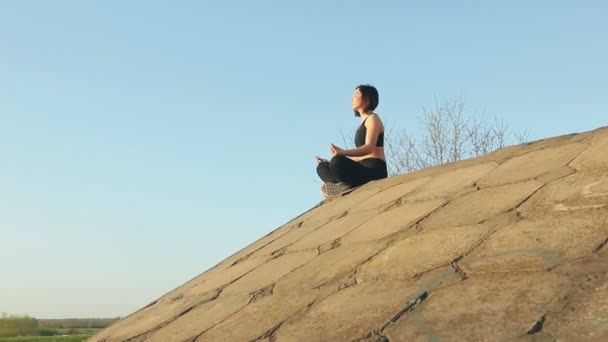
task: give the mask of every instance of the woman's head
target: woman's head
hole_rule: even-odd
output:
[[[371,113],[377,108],[379,101],[379,97],[377,89],[373,86],[368,84],[360,85],[355,89],[353,94],[352,101],[352,108],[356,116],[360,116],[363,112],[364,114]]]

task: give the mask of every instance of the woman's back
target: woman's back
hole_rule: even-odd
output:
[[[356,147],[360,147],[366,144],[367,129],[366,124],[376,126],[379,131],[376,141],[374,144],[374,148],[371,153],[365,155],[358,158],[360,160],[371,158],[376,158],[380,159],[385,160],[384,145],[384,127],[382,122],[377,114],[373,113],[363,118],[361,125],[358,128],[355,134],[355,143]]]

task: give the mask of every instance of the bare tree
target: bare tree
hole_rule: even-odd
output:
[[[468,143],[470,146],[470,157],[477,157],[495,150],[501,148],[505,147],[508,128],[506,124],[503,121],[496,118],[490,123],[486,112],[479,118],[472,118],[467,128],[467,135]]]
[[[423,135],[423,154],[429,164],[434,165],[460,160],[466,152],[465,150],[467,127],[467,120],[464,116],[464,102],[457,99],[448,99],[441,102],[435,101],[435,107],[429,110],[423,107],[423,115],[419,119],[422,129],[426,134]]]
[[[420,124],[419,140],[403,130],[389,140],[387,146],[387,157],[389,165],[389,174],[394,175],[409,172],[423,168],[444,164],[482,155],[507,146],[509,135],[509,129],[502,119],[494,118],[490,120],[486,111],[479,117],[465,115],[465,101],[461,98],[449,98],[442,101],[435,101],[434,108],[428,109],[423,107],[422,114],[418,119]],[[528,138],[529,134],[527,130],[521,133],[515,133],[516,143],[524,143]]]
[[[516,132],[514,133],[517,143],[521,144],[529,141],[529,132],[527,129],[521,132]]]
[[[394,128],[385,133],[385,152],[390,175],[396,175],[460,160],[480,156],[506,146],[509,142],[509,129],[502,119],[494,118],[490,119],[486,111],[480,116],[469,116],[465,114],[465,102],[462,98],[454,97],[435,102],[433,108],[422,107],[422,115],[418,117],[420,128],[416,136],[404,129],[398,130]],[[529,134],[527,130],[523,132],[514,132],[516,143],[525,143],[528,139]],[[349,148],[353,146],[353,133],[341,133],[345,147]]]
[[[424,168],[428,166],[427,162],[420,152],[418,146],[419,144],[412,135],[410,135],[405,129],[395,133],[392,129],[389,135],[385,134],[385,152],[388,162],[389,174],[397,174],[405,172],[408,170],[414,170]]]

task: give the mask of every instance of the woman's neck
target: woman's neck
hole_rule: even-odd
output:
[[[362,121],[366,119],[366,118],[374,113],[371,112],[367,112],[369,113],[360,113],[360,116]]]

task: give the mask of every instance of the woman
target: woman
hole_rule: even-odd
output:
[[[333,196],[354,187],[360,186],[370,181],[388,177],[387,165],[383,147],[384,143],[384,126],[378,115],[374,112],[379,102],[379,97],[377,89],[370,85],[361,85],[356,88],[352,97],[352,108],[356,117],[360,117],[362,123],[357,130],[355,136],[356,149],[345,150],[333,144],[330,144],[330,152],[334,155],[330,161],[315,156],[318,176],[325,182],[320,189],[325,197]]]

